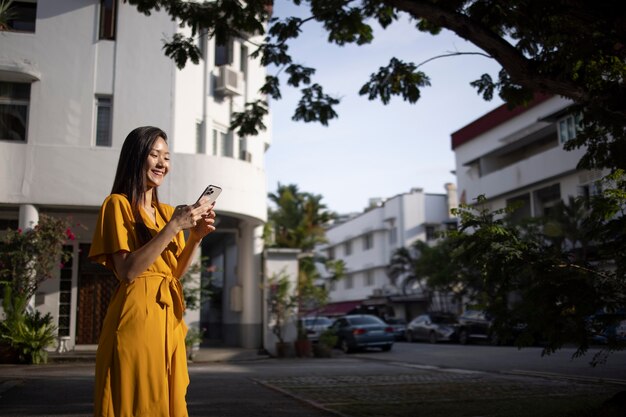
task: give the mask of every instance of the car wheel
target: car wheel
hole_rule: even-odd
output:
[[[489,338],[489,343],[494,346],[496,346],[500,345],[500,340],[497,334],[493,333],[492,333]]]
[[[437,343],[438,340],[437,335],[434,331],[429,333],[429,342],[433,344]]]
[[[342,339],[340,343],[340,346],[341,350],[345,353],[351,353],[353,350],[348,343],[346,339]]]
[[[459,343],[464,345],[468,344],[469,338],[467,330],[463,329],[459,334]]]
[[[386,352],[391,350],[393,345],[394,344],[387,344],[389,345],[385,345],[382,347],[382,351]]]

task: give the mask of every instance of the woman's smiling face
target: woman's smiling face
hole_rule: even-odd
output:
[[[147,186],[150,188],[159,186],[169,171],[169,163],[170,155],[167,143],[163,138],[158,137],[152,147],[146,160],[145,167],[147,179]]]

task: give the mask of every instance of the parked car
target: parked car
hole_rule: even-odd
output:
[[[626,310],[621,310],[614,312],[600,312],[592,316],[589,321],[590,325],[591,339],[593,343],[604,344],[608,344],[609,342],[626,343]]]
[[[337,347],[347,353],[366,347],[378,347],[385,351],[390,351],[395,340],[394,331],[392,327],[376,316],[370,315],[347,315],[337,319],[330,328],[338,335]]]
[[[497,336],[492,331],[492,321],[485,312],[477,310],[467,310],[458,317],[458,341],[462,344],[466,344],[473,340],[480,340],[489,341],[497,345]]]
[[[445,313],[429,313],[418,316],[407,325],[406,336],[407,341],[410,342],[421,340],[429,341],[431,343],[436,343],[440,341],[452,341],[457,339],[457,331],[458,321],[454,315]]]
[[[493,345],[508,344],[513,344],[518,336],[527,330],[527,324],[520,322],[512,322],[506,332],[506,336],[498,335],[495,330],[493,324],[493,320],[486,312],[479,310],[467,310],[458,317],[459,324],[458,327],[458,341],[462,344],[466,344],[472,341],[486,341]],[[542,338],[538,335],[532,335],[534,339],[534,344],[541,344]]]
[[[406,324],[406,320],[402,318],[394,318],[392,317],[385,320],[387,324],[388,324],[393,328],[396,341],[397,340],[404,340],[405,338]]]
[[[309,340],[315,343],[319,341],[320,334],[332,325],[333,321],[327,317],[321,316],[313,316],[309,317],[305,317],[301,318],[302,324],[306,330],[308,340]]]

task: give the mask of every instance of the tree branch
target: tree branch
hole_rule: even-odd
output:
[[[462,55],[477,55],[492,59],[493,57],[487,54],[480,52],[451,52],[449,53],[440,55],[432,57],[416,65],[416,69],[423,65],[436,59],[448,57]]]
[[[500,64],[516,83],[531,89],[561,95],[577,101],[584,101],[587,96],[585,91],[579,86],[570,82],[560,81],[544,76],[533,68],[533,62],[527,58],[518,50],[499,35],[494,33],[479,22],[473,20],[467,16],[444,8],[427,0],[383,0],[386,4],[408,13],[416,19],[425,19],[435,24],[448,29],[482,49]]]

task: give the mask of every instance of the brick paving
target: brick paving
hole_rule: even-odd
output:
[[[274,378],[257,378],[259,383],[312,403],[324,409],[333,411],[342,416],[435,416],[438,409],[449,416],[476,415],[510,416],[517,415],[513,409],[518,408],[521,416],[529,412],[528,407],[540,401],[550,416],[562,414],[553,414],[552,407],[566,408],[577,404],[570,399],[598,405],[623,387],[586,382],[479,373],[465,373],[422,371],[417,370],[412,372],[384,375],[287,376]],[[486,410],[489,414],[481,414]]]

